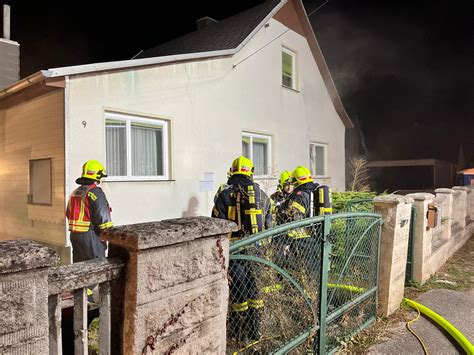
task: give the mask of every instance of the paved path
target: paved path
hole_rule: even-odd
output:
[[[453,325],[472,343],[474,343],[474,290],[464,291],[456,291],[444,289],[433,289],[421,295],[416,301],[435,311],[446,319]],[[421,316],[419,320],[412,324],[412,329],[420,336],[427,347],[429,355],[440,354],[463,354],[462,349],[456,347],[450,340],[450,336],[439,329],[425,317]],[[369,349],[369,354],[423,354],[422,347],[413,335],[404,327],[399,335],[386,342],[376,345]],[[402,328],[406,324],[401,324]],[[414,317],[417,313],[413,313]]]

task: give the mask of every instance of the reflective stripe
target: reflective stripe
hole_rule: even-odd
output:
[[[258,309],[264,307],[264,301],[260,299],[249,299],[248,301],[249,307],[256,309]]]
[[[293,230],[288,233],[288,237],[289,236],[293,239],[301,239],[308,238],[312,235],[311,234],[306,232],[302,229],[296,229],[298,230]]]
[[[244,302],[242,303],[238,303],[232,304],[232,310],[235,312],[242,312],[248,310],[248,302]]]
[[[275,285],[266,286],[262,288],[262,291],[266,293],[269,293],[278,291],[282,289],[283,288],[281,284],[273,284]]]
[[[324,205],[325,199],[324,193],[324,189],[322,188],[318,190],[319,194],[319,200],[320,204]]]
[[[300,204],[295,201],[294,200],[291,204],[291,207],[293,207],[300,211],[302,213],[306,213],[306,209]]]
[[[97,196],[92,192],[88,192],[88,196],[94,201],[95,201],[97,200]]]
[[[235,221],[236,217],[236,207],[234,206],[229,206],[228,209],[228,216],[227,216],[229,220],[234,221]]]
[[[99,226],[100,229],[104,229],[109,228],[113,226],[113,223],[110,221],[99,225]]]

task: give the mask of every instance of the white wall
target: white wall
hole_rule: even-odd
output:
[[[198,203],[196,214],[207,215],[211,213],[214,192],[199,192],[199,181],[203,179],[204,172],[214,172],[215,188],[226,179],[226,173],[233,159],[241,154],[241,131],[270,134],[273,138],[273,165],[275,170],[292,169],[300,164],[309,165],[309,141],[329,144],[329,182],[335,189],[344,190],[344,127],[332,104],[305,38],[290,30],[276,40],[287,28],[277,21],[271,19],[269,28],[262,28],[250,42],[234,57],[119,72],[70,77],[67,124],[71,128],[66,132],[67,152],[67,194],[75,188],[74,180],[79,175],[83,162],[89,159],[97,159],[105,162],[105,126],[104,111],[108,109],[120,112],[131,112],[169,118],[171,123],[172,181],[140,182],[105,182],[103,186],[113,209],[112,216],[116,224],[121,224],[180,217],[187,210],[190,199],[196,196]],[[281,87],[281,45],[294,49],[298,55],[299,92]],[[270,42],[271,43],[235,67],[233,66]],[[87,121],[85,129],[81,121]]]
[[[35,98],[8,109],[0,110],[0,239],[6,239],[27,238],[47,243],[53,246],[64,246],[66,233],[64,214],[65,197],[64,192],[64,102],[62,90]],[[29,159],[52,158],[52,206],[44,206],[27,204],[27,195],[29,191]]]

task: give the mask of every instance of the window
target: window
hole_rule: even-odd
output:
[[[111,180],[136,179],[134,180],[168,179],[168,148],[167,144],[168,130],[168,122],[163,120],[153,119],[116,113],[106,112],[106,165],[107,173]]]
[[[46,159],[29,160],[29,175],[30,187],[28,197],[28,203],[30,204],[47,205],[52,206],[52,169],[51,158]]]
[[[271,165],[271,137],[269,136],[243,132],[242,135],[242,155],[249,158],[253,161],[254,167],[254,175],[259,176],[266,175],[270,175]]]
[[[309,155],[310,159],[310,169],[313,176],[327,176],[327,145],[318,143],[310,143],[310,151]]]
[[[296,59],[295,53],[283,47],[282,52],[282,85],[292,89],[296,89],[295,72],[295,57]]]

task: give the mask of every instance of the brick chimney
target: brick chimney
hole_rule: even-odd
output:
[[[3,5],[3,29],[2,36],[0,39],[0,89],[3,89],[18,81],[20,78],[20,46],[17,42],[10,40],[10,6],[6,5]]]
[[[198,30],[202,30],[201,29],[211,25],[214,23],[218,22],[218,21],[210,17],[206,16],[201,18],[196,21]]]

